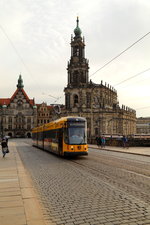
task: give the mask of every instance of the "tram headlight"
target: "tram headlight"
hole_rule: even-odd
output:
[[[72,151],[74,149],[72,145],[71,148]]]

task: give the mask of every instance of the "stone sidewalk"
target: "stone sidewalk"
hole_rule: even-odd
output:
[[[126,148],[114,146],[105,146],[105,148],[98,147],[97,145],[93,145],[89,144],[89,146],[88,144],[89,148],[93,148],[101,150],[101,149],[104,150],[109,151],[120,152],[132,154],[147,156],[150,156],[150,147],[132,147]]]
[[[11,143],[9,147],[10,149],[10,153],[6,154],[5,158],[2,157],[1,148],[0,151],[0,225],[46,225],[45,221],[44,221],[42,213],[42,209],[35,190],[34,190],[32,182],[30,176],[24,167],[17,151],[14,143]]]

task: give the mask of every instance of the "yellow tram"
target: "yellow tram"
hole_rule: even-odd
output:
[[[33,128],[32,132],[32,136],[33,146],[35,146],[50,152],[52,152],[61,156],[73,156],[84,155],[88,155],[87,134],[87,122],[85,118],[79,117],[63,117],[59,119],[43,125],[39,127]]]

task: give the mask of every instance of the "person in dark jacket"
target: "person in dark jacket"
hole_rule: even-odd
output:
[[[2,149],[3,157],[5,157],[6,152],[7,154],[8,148],[7,142],[5,138],[3,138],[1,143]]]
[[[100,147],[101,145],[101,137],[96,136],[98,137],[96,137],[97,146]]]
[[[124,134],[122,138],[123,148],[128,148],[128,139]]]

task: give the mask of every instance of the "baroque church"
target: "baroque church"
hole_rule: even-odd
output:
[[[16,137],[31,137],[31,129],[35,126],[37,125],[37,108],[35,104],[34,99],[29,99],[24,89],[23,81],[21,76],[20,74],[18,81],[17,88],[11,98],[0,98],[0,127],[1,137],[5,136]]]
[[[89,141],[95,140],[95,136],[104,134],[107,135],[133,135],[136,131],[136,112],[132,109],[123,105],[120,108],[118,100],[117,92],[111,85],[102,82],[101,80],[100,84],[96,84],[89,80],[89,61],[85,57],[85,46],[84,37],[82,38],[81,34],[81,30],[79,26],[79,20],[77,17],[77,24],[74,30],[74,36],[71,37],[71,57],[67,67],[68,75],[68,83],[64,90],[65,94],[65,115],[76,116],[81,116],[87,118],[88,136]]]

